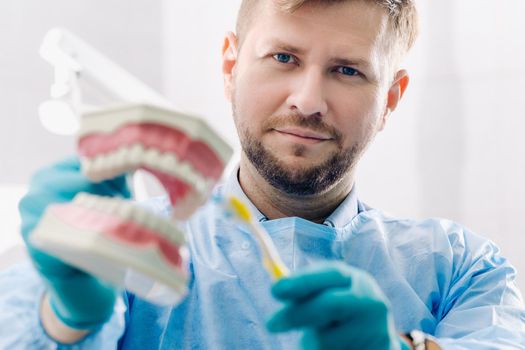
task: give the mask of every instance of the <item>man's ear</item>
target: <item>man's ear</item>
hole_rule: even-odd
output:
[[[233,86],[233,73],[237,60],[238,47],[237,46],[237,39],[236,35],[232,32],[228,32],[224,39],[224,43],[222,49],[222,68],[224,83],[224,89],[225,97],[231,102],[232,98]]]
[[[392,112],[396,109],[399,102],[403,96],[409,83],[409,78],[408,74],[406,70],[401,70],[397,72],[393,82],[388,91],[388,97],[386,106],[384,111],[381,125],[379,130],[383,130],[389,117]]]

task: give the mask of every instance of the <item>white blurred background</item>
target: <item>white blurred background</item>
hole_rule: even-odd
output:
[[[518,269],[519,286],[525,291],[525,139],[525,114],[523,106],[525,90],[525,20],[525,2],[521,0],[451,0],[429,1],[419,0],[422,29],[421,36],[405,65],[413,79],[404,100],[361,163],[358,185],[360,198],[373,206],[403,217],[444,217],[453,219],[496,242]],[[74,138],[52,135],[40,125],[37,115],[38,104],[48,98],[52,74],[51,67],[38,57],[38,47],[46,31],[52,27],[62,26],[72,31],[161,93],[182,109],[202,115],[235,144],[236,136],[230,116],[230,108],[223,98],[220,68],[220,52],[224,32],[233,28],[239,0],[203,0],[181,1],[166,0],[106,1],[82,0],[5,0],[0,5],[0,255],[19,242],[17,204],[33,170],[74,152]]]

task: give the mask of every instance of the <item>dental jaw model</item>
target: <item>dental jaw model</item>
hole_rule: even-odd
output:
[[[84,116],[79,134],[79,153],[82,158],[82,168],[85,175],[94,181],[111,178],[141,168],[148,171],[156,177],[168,192],[173,208],[173,214],[176,219],[186,219],[207,200],[213,187],[220,178],[225,166],[232,154],[232,149],[201,120],[195,117],[184,115],[170,110],[147,105],[131,105],[88,114]]]
[[[82,113],[77,138],[83,173],[95,183],[140,169],[146,170],[158,179],[166,191],[173,206],[173,218],[162,217],[132,203],[116,198],[102,197],[81,193],[74,198],[73,203],[49,206],[31,238],[35,246],[77,267],[118,286],[124,287],[140,297],[159,304],[175,304],[186,294],[188,276],[187,269],[188,255],[185,245],[184,233],[175,220],[186,219],[207,200],[213,187],[219,179],[233,151],[203,120],[176,112],[158,96],[145,103],[133,97],[140,96],[153,96],[151,92],[106,61],[104,72],[115,71],[118,78],[134,85],[135,96],[128,96],[129,103],[97,109]],[[78,46],[79,39],[66,32],[66,42]],[[81,52],[88,50],[92,60],[98,53],[82,42]],[[77,53],[74,58],[83,57]],[[110,79],[105,75],[100,78]]]
[[[184,243],[184,234],[171,220],[162,218],[127,201],[115,198],[103,197],[80,193],[75,198],[72,203],[49,206],[32,236],[33,242],[42,249],[72,265],[117,286],[124,287],[143,298],[159,304],[175,304],[187,293],[187,265],[188,256]]]

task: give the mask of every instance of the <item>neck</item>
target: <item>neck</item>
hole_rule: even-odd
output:
[[[315,194],[306,196],[292,195],[284,192],[274,187],[265,180],[245,157],[242,157],[240,165],[239,181],[242,189],[247,196],[258,209],[270,220],[279,218],[297,216],[316,223],[323,223],[326,218],[335,210],[351,191],[353,184],[353,173],[351,172],[330,189],[320,194]]]

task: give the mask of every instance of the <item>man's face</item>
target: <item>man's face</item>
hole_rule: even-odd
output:
[[[234,57],[231,76],[226,76],[226,93],[231,98],[235,122],[243,150],[243,161],[249,161],[264,179],[275,187],[290,194],[303,195],[321,193],[330,189],[351,171],[368,144],[383,126],[390,103],[388,98],[392,76],[387,73],[389,67],[384,66],[386,54],[384,42],[387,31],[387,14],[380,8],[360,1],[324,6],[305,5],[292,14],[284,13],[275,8],[272,1],[266,1],[258,10],[244,38],[239,53],[234,45],[235,38],[230,35],[230,48]]]

